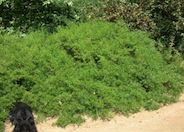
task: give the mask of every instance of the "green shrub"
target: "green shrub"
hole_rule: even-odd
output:
[[[56,124],[63,127],[70,123],[80,123],[84,121],[82,115],[88,115],[94,118],[110,118],[112,112],[116,112],[126,114],[134,113],[139,111],[143,108],[148,109],[157,109],[160,105],[170,103],[176,101],[183,86],[182,82],[183,76],[176,71],[176,68],[170,66],[162,59],[162,55],[154,48],[154,41],[148,38],[146,34],[138,31],[136,32],[130,31],[127,27],[113,23],[92,21],[94,22],[83,23],[64,28],[59,28],[57,33],[51,35],[43,32],[35,32],[28,34],[24,37],[19,37],[15,35],[0,35],[0,52],[1,56],[0,61],[0,88],[0,107],[1,122],[5,119],[13,102],[18,101],[23,101],[31,105],[35,112],[47,116],[58,116],[59,118]]]
[[[11,30],[18,29],[23,32],[27,31],[29,29],[37,29],[46,28],[50,31],[52,31],[56,29],[58,25],[65,25],[71,20],[76,20],[75,17],[75,10],[71,3],[63,0],[38,0],[34,1],[26,0],[1,0],[0,3],[0,9],[1,7],[0,16],[0,25],[7,31]]]

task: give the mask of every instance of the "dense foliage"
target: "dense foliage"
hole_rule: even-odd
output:
[[[183,36],[184,28],[184,4],[183,0],[82,0],[39,0],[35,1],[25,0],[0,0],[0,32],[8,31],[9,33],[17,31],[17,29],[22,32],[26,32],[31,29],[38,29],[45,28],[49,31],[53,32],[58,26],[63,25],[67,25],[69,22],[84,21],[92,19],[99,19],[112,22],[116,22],[119,20],[123,20],[130,28],[143,30],[151,33],[151,37],[157,41],[161,41],[163,45],[156,45],[158,49],[162,52],[165,50],[169,50],[173,55],[177,52],[184,53],[184,34]]]
[[[184,4],[183,0],[153,0],[150,5],[150,9],[151,11],[152,17],[156,24],[156,26],[153,31],[153,35],[156,40],[160,39],[164,45],[164,47],[172,51],[177,50],[181,52],[182,53],[184,53]]]
[[[112,22],[116,22],[119,20],[123,20],[130,27],[136,29],[146,30],[150,30],[154,28],[155,24],[151,18],[151,15],[149,10],[143,10],[145,9],[141,6],[135,3],[122,2],[121,0],[102,0],[104,1],[99,1],[92,5],[88,5],[83,8],[83,12],[88,15],[86,17],[90,18],[91,19],[96,19],[96,18],[107,21]]]
[[[157,109],[162,105],[176,101],[183,87],[182,80],[184,79],[180,72],[172,65],[165,63],[161,55],[154,47],[155,42],[147,37],[147,35],[138,31],[131,31],[125,26],[111,23],[94,21],[77,25],[72,25],[65,28],[59,28],[57,33],[51,35],[40,31],[30,33],[23,37],[19,37],[19,35],[0,35],[0,53],[1,55],[0,62],[0,121],[2,129],[2,122],[7,116],[10,108],[13,102],[21,100],[31,105],[33,109],[37,114],[41,113],[45,116],[59,116],[57,123],[60,126],[65,126],[70,123],[79,123],[84,122],[83,115],[88,115],[94,118],[109,118],[113,112],[127,114],[137,112],[144,108],[148,110]]]
[[[184,4],[183,0],[82,0],[0,0],[0,78],[0,132],[3,128],[3,122],[7,116],[10,108],[15,101],[23,101],[31,105],[36,113],[40,116],[58,116],[57,125],[64,126],[71,123],[80,123],[84,121],[83,116],[88,115],[94,118],[109,118],[114,113],[120,113],[127,114],[137,112],[143,108],[148,110],[160,108],[159,106],[176,101],[178,96],[182,90],[184,77],[184,60],[180,57],[184,52]],[[90,21],[94,19],[99,19],[105,22]],[[133,29],[143,30],[146,34]],[[79,24],[75,22],[88,22]],[[154,41],[148,38],[152,38],[156,41]],[[131,31],[126,27],[127,25]]]
[[[151,33],[151,37],[158,41],[159,41],[163,42],[161,46],[156,45],[158,49],[162,51],[165,50],[169,50],[172,54],[177,52],[184,53],[184,22],[184,4],[183,0],[93,0],[94,4],[85,2],[87,3],[86,4],[82,9],[82,13],[86,14],[86,18],[90,19],[94,19],[99,18],[106,21],[115,22],[119,20],[123,20],[130,28],[143,30]]]
[[[9,32],[13,32],[16,28],[16,30],[18,29],[22,32],[27,32],[28,29],[40,29],[44,27],[50,31],[52,31],[57,28],[58,25],[67,25],[68,21],[72,20],[76,20],[75,15],[75,10],[72,6],[68,1],[60,0],[9,0],[0,0],[0,9],[1,7],[0,14],[0,24],[1,28],[6,31],[7,29]]]

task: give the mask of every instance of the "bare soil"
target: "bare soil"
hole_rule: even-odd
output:
[[[109,121],[105,121],[99,120],[94,121],[89,118],[87,118],[86,122],[79,126],[72,125],[68,126],[65,128],[61,128],[51,125],[57,120],[52,118],[46,120],[46,122],[41,123],[37,124],[38,132],[124,132],[175,132],[184,132],[184,94],[182,94],[179,100],[179,102],[166,106],[165,106],[158,110],[149,112],[147,111],[143,111],[139,113],[133,115],[129,117],[126,117],[122,115],[116,115],[113,119]],[[6,127],[5,132],[11,132],[13,128],[10,123],[6,122],[5,125]]]

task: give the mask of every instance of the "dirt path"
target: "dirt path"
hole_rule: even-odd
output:
[[[45,122],[40,124],[37,124],[38,131],[41,132],[184,132],[184,94],[182,94],[182,95],[179,102],[168,106],[166,106],[156,111],[149,112],[145,111],[135,114],[128,118],[121,115],[122,116],[115,116],[112,120],[108,121],[100,121],[102,120],[93,121],[89,119],[79,127],[75,126],[69,126],[64,129],[53,126],[52,127],[52,123],[56,120],[54,119],[49,119]],[[8,123],[6,123],[6,128],[5,132],[11,132],[12,130],[12,126]]]

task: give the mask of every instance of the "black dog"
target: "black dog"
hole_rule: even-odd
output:
[[[37,129],[34,121],[34,117],[33,116],[31,107],[26,104],[21,102],[17,102],[14,107],[11,111],[10,116],[10,122],[15,126],[13,130],[13,132],[37,132]]]

